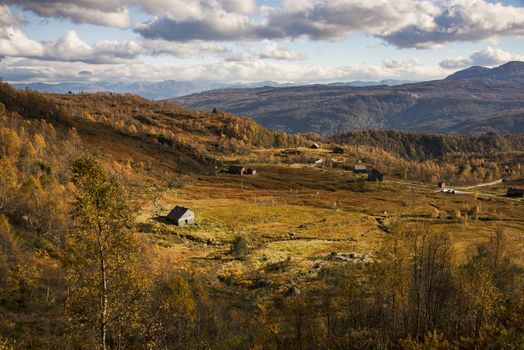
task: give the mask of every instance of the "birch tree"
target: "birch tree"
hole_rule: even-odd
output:
[[[73,162],[71,179],[76,188],[76,193],[71,214],[74,224],[66,239],[68,256],[67,277],[69,290],[66,310],[75,327],[91,335],[91,339],[96,339],[96,345],[99,349],[122,348],[123,334],[132,330],[138,317],[139,303],[147,288],[143,278],[142,249],[138,236],[128,228],[133,221],[132,211],[126,201],[123,189],[117,181],[106,176],[100,161],[91,156],[84,156]]]

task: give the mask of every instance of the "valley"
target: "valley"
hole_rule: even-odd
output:
[[[416,336],[416,342],[450,342],[457,350],[470,341],[479,344],[507,341],[517,344],[521,341],[521,282],[524,277],[524,199],[506,196],[508,188],[524,189],[524,136],[492,134],[464,136],[373,130],[347,133],[331,137],[293,134],[266,129],[251,120],[220,111],[194,111],[166,102],[153,102],[136,96],[105,93],[58,95],[16,90],[4,83],[0,87],[0,243],[0,342],[16,348],[56,348],[62,345],[86,350],[97,346],[100,298],[105,293],[111,320],[107,325],[109,342],[129,349],[151,343],[152,348],[201,349],[244,349],[249,348],[300,349],[303,342],[310,342],[313,348],[366,349],[370,346],[408,348],[409,337]],[[196,222],[185,226],[174,225],[166,217],[178,205],[194,211]],[[441,318],[436,327],[446,335],[436,339],[426,331],[433,326],[416,318],[416,312]],[[484,333],[494,325],[504,328],[509,340],[491,332],[478,337],[473,329],[479,321]],[[464,316],[464,308],[481,309],[490,307],[489,317]],[[241,175],[229,167],[244,166],[257,173]],[[421,307],[416,305],[416,292],[429,296]],[[395,319],[401,313],[410,325],[403,329]],[[100,255],[110,268],[101,274]],[[109,293],[101,289],[104,275]],[[504,300],[512,305],[498,308]]]

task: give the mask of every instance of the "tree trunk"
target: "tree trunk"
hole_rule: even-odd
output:
[[[106,264],[104,250],[101,239],[102,230],[99,224],[99,236],[98,238],[99,254],[100,270],[102,282],[101,285],[101,298],[100,321],[100,349],[105,350],[107,349],[106,345],[107,329],[107,306],[108,302],[107,289],[107,281]]]

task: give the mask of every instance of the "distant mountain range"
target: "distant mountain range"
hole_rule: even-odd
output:
[[[338,84],[283,87],[233,88],[212,90],[173,99],[173,101],[189,108],[206,109],[214,108],[239,114],[249,116],[266,127],[293,132],[314,132],[322,134],[333,134],[349,130],[383,128],[415,131],[452,132],[469,134],[494,131],[508,133],[524,133],[524,62],[510,62],[495,68],[473,67],[457,72],[442,80],[390,86],[385,85],[357,87]]]
[[[41,83],[19,84],[11,84],[18,89],[29,89],[49,93],[60,93],[62,94],[70,92],[76,93],[85,92],[105,92],[128,93],[135,94],[149,99],[158,100],[172,98],[196,93],[208,90],[230,88],[243,88],[276,87],[276,88],[302,86],[303,84],[289,82],[282,83],[271,81],[265,81],[250,83],[222,83],[206,81],[195,81],[197,82],[168,80],[161,82],[137,82],[131,83],[115,82],[63,83],[51,84]],[[338,82],[326,84],[328,86],[358,86],[399,85],[409,82],[402,80],[383,80],[378,82],[369,81]]]

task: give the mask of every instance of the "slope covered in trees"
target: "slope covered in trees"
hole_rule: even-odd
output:
[[[467,181],[500,174],[499,161],[467,158],[492,147],[507,155],[522,149],[519,137],[454,138],[429,135],[370,132],[319,140],[325,146],[339,142],[348,152],[332,155],[328,149],[308,150],[305,137],[272,132],[248,120],[218,112],[192,112],[167,103],[157,103],[124,94],[49,95],[16,91],[2,84],[0,92],[0,349],[313,349],[428,348],[471,349],[493,347],[517,348],[523,341],[524,279],[522,257],[514,254],[522,247],[520,214],[523,202],[471,198],[449,199],[421,183],[412,184],[387,174],[392,182],[372,183],[346,171],[329,168],[327,157],[343,158],[342,165],[352,165],[356,160],[405,172],[405,179],[446,174]],[[197,225],[184,228],[168,226],[157,213],[179,202],[197,207]],[[257,159],[260,172],[254,177],[215,173],[215,164],[235,159]],[[455,240],[467,234],[468,254],[456,254]],[[326,167],[312,168],[309,157],[326,157]],[[505,226],[509,233],[486,231],[473,235],[474,230]],[[394,203],[400,214],[389,217],[386,212],[388,203]],[[464,153],[467,161],[454,162],[454,154]],[[366,247],[368,253],[352,252]]]
[[[355,131],[335,135],[330,139],[334,142],[356,145],[366,145],[380,148],[409,160],[448,160],[458,155],[467,155],[481,157],[490,157],[517,152],[524,152],[524,134],[505,134],[489,133],[471,136],[450,135],[431,133],[411,133],[394,130],[371,129],[373,130]]]
[[[353,87],[316,85],[280,88],[265,87],[252,89],[225,89],[213,90],[174,99],[174,101],[187,107],[209,109],[214,107],[235,113],[249,116],[266,127],[293,132],[313,132],[330,135],[351,130],[378,128],[397,129],[407,131],[479,133],[492,131],[516,133],[524,132],[522,113],[524,106],[524,62],[513,62],[488,71],[483,78],[477,79],[466,71],[461,74],[457,73],[448,79],[395,86]]]
[[[106,154],[121,162],[128,161],[133,164],[148,167],[154,167],[157,174],[164,171],[205,172],[214,167],[216,155],[221,155],[248,152],[253,146],[276,147],[296,145],[304,142],[301,137],[278,132],[272,132],[245,118],[241,118],[227,113],[197,112],[187,110],[169,103],[160,103],[147,100],[137,96],[106,93],[67,95],[43,94],[31,91],[18,91],[7,84],[1,84],[0,89],[0,102],[5,113],[14,113],[25,119],[45,120],[58,130],[65,132],[74,128],[84,141],[84,145],[91,151]]]

